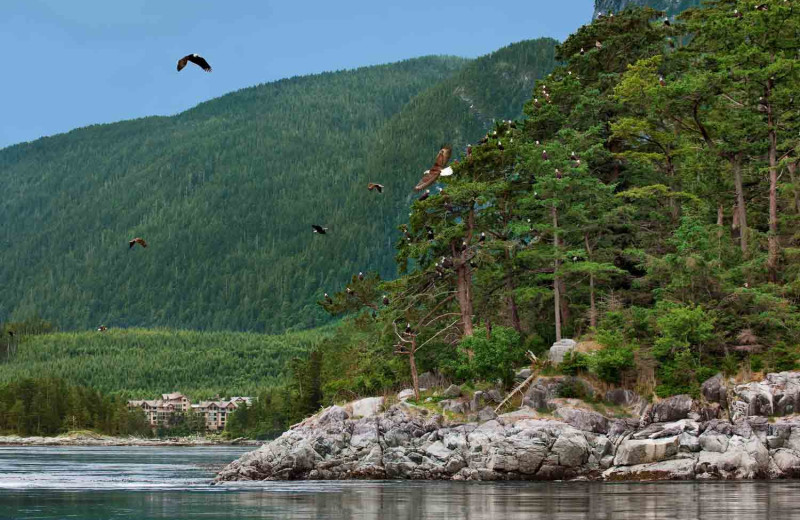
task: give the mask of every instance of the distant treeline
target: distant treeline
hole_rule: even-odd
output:
[[[0,385],[0,433],[24,436],[50,436],[76,430],[89,430],[110,435],[126,435],[149,436],[152,432],[142,410],[128,411],[126,400],[120,397],[107,395],[87,387],[71,385],[59,378],[41,378],[39,379],[25,379]]]

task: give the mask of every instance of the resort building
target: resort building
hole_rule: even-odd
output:
[[[252,404],[252,397],[237,396],[226,400],[202,401],[194,405],[185,395],[179,393],[172,393],[168,394],[162,394],[162,398],[157,400],[128,400],[128,409],[141,408],[144,412],[152,428],[169,425],[175,413],[182,414],[190,410],[203,417],[207,431],[220,431],[224,429],[230,415],[240,406],[244,404],[248,405]]]

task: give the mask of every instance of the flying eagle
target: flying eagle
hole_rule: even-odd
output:
[[[202,57],[197,54],[190,54],[178,60],[177,66],[177,70],[180,71],[186,66],[188,62],[194,63],[201,68],[206,72],[211,72],[212,69],[208,62]]]
[[[100,332],[104,332],[108,330],[106,326],[102,325],[98,327],[97,331]]]
[[[132,249],[137,244],[141,245],[144,248],[148,247],[147,243],[146,242],[143,238],[137,237],[129,241],[129,249]]]
[[[426,188],[435,182],[445,168],[451,156],[452,150],[448,145],[441,148],[438,154],[434,165],[430,170],[426,170],[421,180],[414,188],[415,191],[420,191]],[[449,174],[453,173],[451,168]]]
[[[314,233],[322,234],[326,234],[327,228],[314,224],[310,227],[312,227]]]
[[[370,191],[377,190],[378,193],[382,193],[384,186],[380,184],[376,183],[368,183],[368,190]]]

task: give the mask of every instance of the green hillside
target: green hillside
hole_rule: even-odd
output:
[[[333,291],[358,271],[372,270],[391,277],[396,271],[393,260],[397,221],[406,217],[409,192],[426,162],[444,137],[459,143],[478,138],[492,118],[515,117],[535,78],[552,68],[552,40],[524,42],[474,61],[447,57],[427,57],[389,65],[289,79],[245,89],[206,103],[174,117],[155,117],[87,128],[0,150],[0,288],[0,322],[40,315],[65,330],[93,328],[98,325],[268,331],[315,327],[330,319],[315,305],[324,290]],[[127,239],[144,236],[150,247],[128,251]],[[367,181],[383,182],[388,188],[382,196],[366,191]],[[312,235],[312,222],[331,228],[326,237]],[[464,97],[475,99],[472,112]],[[386,140],[403,133],[399,143]],[[439,99],[447,102],[428,110]]]
[[[271,336],[253,333],[184,331],[129,329],[109,329],[106,333],[90,332],[57,333],[27,336],[19,345],[15,356],[11,356],[10,362],[0,363],[0,385],[27,378],[48,377],[62,378],[71,384],[84,385],[105,392],[119,392],[132,397],[156,397],[162,393],[180,391],[194,398],[209,398],[215,395],[254,395],[257,389],[282,383],[287,375],[289,361],[313,349],[333,331],[329,327],[314,330]]]
[[[690,8],[700,6],[703,0],[595,0],[595,7],[594,16],[596,17],[598,13],[618,13],[626,8],[643,7],[650,7],[657,10],[666,12],[669,16],[673,16]]]

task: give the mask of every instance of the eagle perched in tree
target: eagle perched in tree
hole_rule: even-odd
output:
[[[452,174],[452,168],[445,168],[450,159],[453,150],[448,146],[442,147],[437,156],[434,166],[424,172],[423,177],[415,187],[414,191],[421,191],[434,183],[441,174],[447,176]]]
[[[178,60],[177,67],[177,71],[181,71],[186,66],[188,62],[194,63],[201,68],[206,72],[211,72],[212,69],[209,63],[202,57],[197,54],[189,54]]]

